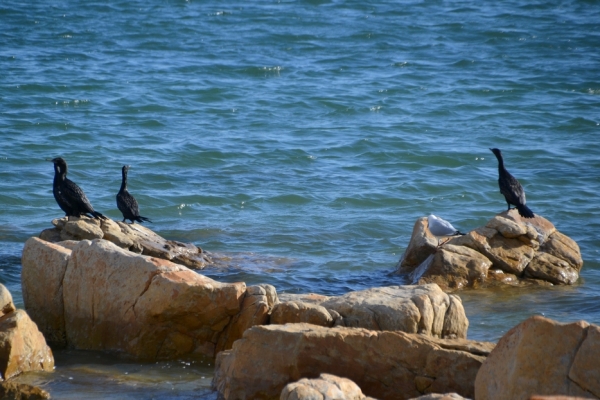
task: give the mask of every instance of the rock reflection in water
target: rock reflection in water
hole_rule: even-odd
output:
[[[54,353],[57,367],[53,373],[27,373],[15,378],[15,381],[39,386],[50,393],[53,399],[192,399],[213,400],[217,398],[216,393],[211,390],[211,383],[214,372],[214,365],[211,359],[190,362],[184,361],[161,362],[145,364],[129,361],[119,357],[96,352],[65,350],[59,350]]]

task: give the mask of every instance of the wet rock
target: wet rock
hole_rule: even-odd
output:
[[[516,398],[528,398],[534,395],[561,395],[600,398],[600,328],[584,321],[568,324],[563,324],[535,315],[515,327],[505,334],[483,364],[475,380],[475,395],[478,400]]]
[[[397,272],[408,274],[413,283],[436,283],[445,290],[453,290],[468,287],[483,287],[496,284],[523,285],[539,282],[543,284],[572,284],[577,281],[583,263],[578,245],[574,241],[558,231],[549,221],[540,216],[523,220],[515,209],[497,215],[484,226],[471,231],[466,235],[453,237],[441,242],[439,246],[433,246],[432,236],[427,227],[427,218],[420,218],[415,225],[410,243],[398,266]],[[418,265],[414,260],[422,260]]]
[[[218,354],[213,385],[224,399],[251,399],[255,398],[276,399],[288,383],[315,376],[316,371],[345,377],[356,383],[366,395],[381,399],[410,399],[426,393],[440,393],[455,392],[468,397],[473,397],[475,376],[487,353],[493,348],[493,344],[468,341],[463,339],[435,339],[429,336],[386,331],[372,331],[360,328],[333,327],[329,328],[308,324],[295,324],[256,326],[246,331],[242,339],[235,342],[232,349]]]
[[[37,327],[24,310],[16,310],[0,318],[0,372],[1,378],[5,380],[27,371],[53,371],[54,365],[54,360],[51,349],[47,345],[44,337]]]
[[[26,308],[32,310],[42,329],[47,329],[56,337],[63,336],[67,346],[79,349],[118,351],[142,360],[174,359],[184,357],[214,356],[218,339],[233,317],[239,313],[246,288],[244,283],[223,284],[201,275],[183,266],[153,257],[143,256],[124,250],[105,240],[80,241],[71,250],[32,237],[25,245],[23,257],[23,289]],[[50,277],[46,280],[34,279],[35,276]],[[62,290],[62,308],[59,294]]]
[[[198,247],[190,243],[184,243],[165,239],[143,225],[137,224],[128,224],[120,221],[92,219],[85,217],[78,218],[74,217],[64,217],[51,221],[55,228],[42,231],[39,238],[55,243],[67,240],[82,240],[105,239],[124,249],[137,253],[164,259],[195,269],[201,269],[211,263],[211,259]]]
[[[7,400],[45,400],[51,398],[49,393],[38,387],[27,384],[10,381],[7,381],[0,383],[0,399]]]
[[[322,374],[317,378],[311,379],[305,378],[293,383],[286,385],[280,396],[280,400],[311,400],[315,399],[348,400],[367,400],[372,398],[365,396],[357,385],[347,378],[342,378],[329,374]]]

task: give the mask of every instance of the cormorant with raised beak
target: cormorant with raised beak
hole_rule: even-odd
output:
[[[84,214],[90,218],[107,219],[99,212],[95,211],[82,189],[75,183],[67,178],[67,163],[63,158],[58,157],[48,161],[53,162],[55,174],[53,184],[53,194],[60,208],[64,211],[66,216],[80,217]]]
[[[127,187],[127,176],[129,165],[124,165],[122,168],[122,183],[119,191],[116,198],[118,209],[122,212],[123,216],[123,222],[126,222],[126,219],[129,219],[132,223],[135,221],[141,223],[144,221],[152,222],[149,218],[143,217],[139,215],[139,208],[138,203],[134,197],[128,192]]]
[[[526,198],[524,190],[522,186],[517,179],[513,176],[505,169],[502,154],[500,150],[496,148],[490,148],[498,160],[498,165],[499,177],[498,181],[500,190],[500,193],[504,195],[508,206],[509,211],[511,204],[516,207],[521,217],[528,218],[533,218],[534,214],[526,205]]]

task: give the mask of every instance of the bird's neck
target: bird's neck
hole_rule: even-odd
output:
[[[127,177],[126,173],[123,173],[122,182],[121,186],[120,191],[126,191],[127,189]]]

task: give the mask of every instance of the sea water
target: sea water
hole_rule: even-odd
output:
[[[566,322],[580,319],[600,324],[600,8],[595,1],[507,1],[493,4],[468,1],[262,1],[244,2],[160,1],[20,2],[8,0],[0,4],[0,277],[21,308],[20,259],[24,241],[51,226],[50,221],[63,215],[52,196],[53,165],[45,159],[61,156],[68,161],[70,178],[81,186],[97,211],[120,221],[115,201],[122,165],[130,165],[129,188],[140,204],[141,214],[154,220],[148,226],[164,237],[193,243],[229,260],[226,268],[209,268],[202,272],[216,280],[274,284],[279,292],[335,295],[376,286],[405,284],[407,280],[391,272],[407,246],[415,219],[433,213],[452,222],[462,232],[481,226],[507,206],[497,186],[497,163],[489,147],[502,148],[507,168],[524,185],[529,207],[579,243],[585,263],[578,283],[574,286],[529,289],[515,288],[460,292],[470,322],[469,339],[497,341],[508,329],[534,314]],[[132,380],[132,364],[103,355],[58,351],[56,373],[29,376],[58,398],[124,398],[208,396],[211,368],[173,363],[138,366]],[[182,378],[158,372],[163,366]]]

